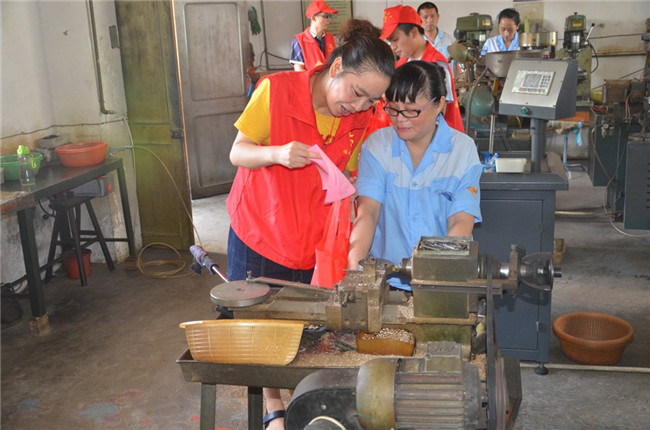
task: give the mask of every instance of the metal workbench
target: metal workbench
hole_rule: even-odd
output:
[[[35,214],[35,203],[40,200],[71,189],[84,184],[98,177],[103,176],[112,171],[117,171],[122,207],[127,237],[122,239],[112,239],[127,241],[131,257],[135,255],[134,236],[123,164],[121,157],[97,165],[81,167],[49,166],[42,168],[36,177],[36,184],[28,186],[22,186],[19,181],[6,181],[1,185],[2,206],[2,216],[16,212],[18,220],[32,315],[30,322],[30,329],[34,335],[46,332],[50,328],[46,308],[43,287],[41,279],[38,253],[33,222]]]
[[[248,429],[259,429],[263,428],[262,420],[263,416],[263,402],[262,387],[286,389],[294,389],[303,378],[323,367],[276,366],[264,365],[246,365],[220,364],[196,361],[192,357],[190,351],[186,350],[176,361],[180,366],[186,382],[201,382],[200,430],[213,430],[215,427],[216,385],[227,385],[246,386],[248,390]]]

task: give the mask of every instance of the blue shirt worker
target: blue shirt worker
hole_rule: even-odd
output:
[[[359,194],[357,215],[351,235],[348,268],[357,269],[359,262],[367,256],[389,260],[394,264],[400,264],[402,259],[410,256],[422,236],[447,236],[470,237],[475,223],[481,221],[479,183],[482,171],[474,141],[469,136],[449,127],[441,113],[445,105],[444,71],[437,64],[420,61],[411,61],[397,68],[386,93],[387,103],[385,109],[391,119],[392,127],[383,128],[370,135],[362,148],[356,185]],[[410,290],[407,280],[392,277],[389,281],[392,287]]]
[[[520,14],[514,9],[508,8],[501,11],[497,18],[499,35],[487,39],[481,51],[481,55],[491,52],[514,51],[520,49],[519,42],[519,36],[518,32],[520,25]]]
[[[434,47],[448,59],[449,59],[448,46],[455,42],[456,40],[453,36],[445,32],[438,27],[438,24],[440,16],[437,6],[431,2],[424,2],[418,7],[417,12],[421,18],[422,26],[425,32],[424,36],[432,43]]]

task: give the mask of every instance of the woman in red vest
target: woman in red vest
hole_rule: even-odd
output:
[[[338,13],[338,11],[328,6],[324,0],[315,0],[310,3],[305,13],[310,22],[310,26],[301,33],[295,35],[292,41],[290,57],[290,62],[296,71],[310,70],[326,63],[330,55],[336,47],[334,36],[326,31],[331,21],[332,15]]]
[[[445,120],[450,127],[464,133],[464,128],[459,106],[456,95],[455,86],[451,69],[447,60],[424,36],[424,30],[421,26],[421,19],[415,9],[409,6],[398,6],[385,9],[381,38],[387,40],[399,59],[396,64],[397,68],[408,61],[417,60],[439,63],[447,73],[445,79],[448,92],[447,104],[444,116]]]
[[[310,283],[315,263],[315,246],[323,235],[325,222],[330,205],[324,204],[325,192],[316,166],[311,160],[320,156],[309,148],[316,144],[342,172],[356,169],[356,158],[350,158],[366,135],[372,107],[388,87],[394,68],[394,57],[389,46],[378,38],[362,33],[350,38],[334,51],[326,65],[304,72],[282,72],[270,75],[261,80],[246,108],[235,124],[239,130],[230,153],[231,162],[239,168],[226,204],[231,223],[228,242],[228,276],[232,281],[245,279],[249,270],[253,277],[263,276],[305,283]],[[278,390],[264,388],[268,414],[265,418],[269,428],[283,428],[283,406]]]

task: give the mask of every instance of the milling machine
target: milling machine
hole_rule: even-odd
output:
[[[589,38],[596,24],[592,23],[587,33],[586,17],[575,12],[573,15],[566,17],[565,22],[563,47],[556,52],[556,58],[572,58],[577,60],[578,64],[576,106],[590,106],[591,102],[590,98],[591,86],[592,58],[592,49]]]
[[[297,319],[324,326],[330,331],[350,330],[377,333],[383,328],[405,329],[412,333],[419,344],[427,344],[424,358],[380,358],[366,362],[358,369],[323,369],[312,374],[299,384],[287,412],[286,425],[288,429],[302,429],[319,416],[338,421],[347,429],[438,428],[451,423],[455,428],[496,429],[512,428],[521,398],[521,386],[518,360],[500,355],[496,342],[493,296],[516,295],[520,284],[545,291],[551,291],[554,276],[560,276],[559,270],[554,269],[550,252],[525,255],[525,250],[513,244],[507,263],[478,252],[478,243],[467,238],[423,237],[415,248],[411,257],[403,259],[400,266],[381,260],[369,258],[362,262],[363,270],[349,270],[342,281],[332,289],[262,277],[224,283],[211,289],[211,300],[223,311],[231,312],[234,318]],[[410,279],[412,291],[391,290],[387,281],[389,276],[402,276]],[[477,366],[468,361],[477,352],[486,353],[487,377],[480,379]],[[199,264],[217,273],[213,262],[192,250]],[[482,336],[476,329],[480,323],[486,328]]]
[[[479,58],[483,46],[487,39],[487,36],[493,28],[492,18],[488,15],[475,13],[472,13],[468,16],[457,18],[456,28],[454,31],[454,35],[456,42],[450,46],[450,56],[460,63],[472,62]],[[474,80],[470,78],[471,83]]]

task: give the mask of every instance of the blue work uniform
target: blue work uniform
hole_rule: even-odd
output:
[[[465,212],[474,216],[476,223],[481,221],[479,184],[482,171],[474,141],[468,136],[448,126],[442,115],[438,115],[436,133],[415,170],[406,144],[391,127],[381,129],[369,136],[362,148],[356,185],[360,196],[369,197],[382,204],[370,252],[373,257],[385,259],[397,265],[401,263],[402,258],[409,258],[422,236],[446,236],[449,217],[458,212]],[[392,277],[389,282],[394,287],[410,290],[407,281]]]
[[[482,48],[481,55],[484,55],[489,52],[494,52],[511,51],[520,50],[519,41],[519,34],[520,33],[516,32],[512,42],[507,49],[503,38],[500,34],[494,37],[488,38]]]
[[[437,29],[437,33],[436,37],[434,41],[432,41],[424,35],[425,38],[440,52],[445,56],[445,58],[449,59],[448,46],[454,43],[456,40],[453,36],[443,31],[438,27]]]

